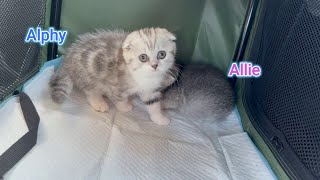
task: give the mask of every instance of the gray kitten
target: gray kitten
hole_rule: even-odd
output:
[[[217,69],[207,65],[191,64],[184,67],[182,73],[179,78],[177,82],[175,83],[164,92],[163,103],[163,108],[178,111],[178,113],[185,117],[193,119],[202,119],[209,118],[222,119],[226,117],[233,110],[234,104],[234,93],[232,88],[226,77],[222,72]]]
[[[128,33],[120,30],[108,31],[99,31],[95,33],[88,33],[83,35],[68,49],[63,62],[58,71],[52,78],[49,83],[52,100],[58,103],[63,103],[74,87],[78,89],[84,93],[89,104],[97,111],[103,112],[108,111],[109,106],[105,100],[106,97],[113,102],[119,111],[127,112],[133,108],[130,100],[131,96],[138,95],[144,102],[147,107],[151,120],[160,125],[167,125],[171,121],[162,113],[160,101],[162,95],[161,90],[170,85],[175,81],[177,72],[175,65],[176,43],[175,44],[176,37],[166,29],[160,28],[146,28]]]

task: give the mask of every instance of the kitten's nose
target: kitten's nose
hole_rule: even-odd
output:
[[[156,64],[152,65],[153,68],[155,69],[159,66]]]

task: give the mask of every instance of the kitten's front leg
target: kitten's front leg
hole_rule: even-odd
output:
[[[146,106],[151,119],[153,122],[159,125],[167,125],[170,123],[170,119],[163,114],[161,107],[161,93],[159,92],[157,92],[150,95],[142,95],[140,96],[144,102]]]
[[[84,92],[89,103],[92,107],[95,110],[99,112],[105,112],[109,110],[109,107],[107,103],[104,99],[102,95],[102,94],[97,91],[93,90],[85,90]]]
[[[118,111],[123,112],[128,112],[132,110],[133,108],[133,106],[130,98],[130,94],[117,90],[119,91],[115,91],[110,98],[112,98],[111,99],[115,105]]]
[[[128,112],[132,110],[133,108],[133,106],[131,100],[127,97],[122,99],[121,100],[116,102],[115,105],[118,110],[122,112]]]

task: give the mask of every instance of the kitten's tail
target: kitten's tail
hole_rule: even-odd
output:
[[[194,121],[196,120],[200,121],[205,120],[218,120],[225,119],[232,111],[234,107],[234,99],[232,91],[226,90],[225,95],[221,96],[220,98],[214,97],[209,94],[212,93],[208,90],[207,94],[204,92],[193,93],[193,96],[186,96],[182,90],[178,91],[179,90],[173,88],[168,91],[163,97],[162,102],[162,107],[164,110],[171,111],[176,113],[185,119]]]
[[[71,92],[73,88],[73,83],[71,79],[68,75],[57,72],[51,79],[49,83],[51,97],[53,101],[59,104],[61,104],[65,101],[67,97]]]

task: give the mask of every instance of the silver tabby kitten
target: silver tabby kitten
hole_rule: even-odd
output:
[[[95,33],[88,33],[83,35],[68,49],[63,62],[60,68],[50,81],[51,96],[53,100],[58,103],[62,103],[71,92],[73,87],[77,88],[85,94],[88,102],[96,111],[104,112],[109,110],[109,106],[104,98],[107,98],[113,102],[118,110],[125,112],[130,111],[132,108],[130,97],[137,94],[146,104],[151,120],[160,125],[167,125],[171,121],[162,113],[160,101],[162,95],[161,90],[170,85],[175,81],[176,74],[175,59],[176,49],[175,36],[167,30],[162,28],[146,28],[128,33],[120,30],[108,31],[99,31]]]
[[[234,93],[232,88],[226,77],[222,72],[217,69],[207,65],[191,64],[184,67],[182,71],[182,74],[178,80],[164,92],[163,100],[163,104],[164,108],[176,111],[182,116],[192,120],[204,120],[208,118],[211,119],[221,120],[231,113],[233,109],[234,105]]]

